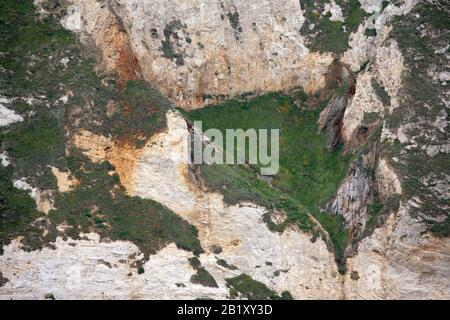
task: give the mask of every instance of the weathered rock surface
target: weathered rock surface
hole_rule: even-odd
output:
[[[388,4],[384,10],[380,13],[383,1],[377,0],[361,0],[360,2],[362,7],[367,13],[372,14],[364,22],[360,24],[356,32],[352,33],[349,38],[349,44],[350,48],[345,52],[342,58],[342,62],[347,64],[355,72],[360,71],[361,67],[371,59],[376,53],[377,48],[381,46],[388,36],[392,28],[389,26],[389,22],[394,18],[398,16],[403,16],[409,13],[412,9],[419,1],[417,0],[410,0],[402,1],[396,4],[392,3]],[[366,35],[367,29],[375,31],[376,35]]]
[[[153,136],[142,148],[82,129],[74,135],[74,144],[95,163],[107,160],[113,164],[122,184],[129,195],[156,200],[195,226],[204,252],[199,255],[200,264],[214,277],[218,287],[214,288],[192,283],[191,278],[195,273],[188,259],[194,256],[170,243],[144,262],[137,246],[127,241],[101,241],[98,234],[84,234],[80,240],[57,238],[54,247],[28,252],[21,248],[20,238],[5,246],[0,257],[0,299],[42,299],[51,294],[58,299],[161,299],[227,298],[229,293],[224,279],[245,273],[279,293],[288,290],[296,299],[450,299],[450,239],[433,235],[425,223],[447,219],[441,212],[449,209],[440,203],[435,215],[425,214],[422,204],[427,199],[408,193],[407,175],[395,165],[402,162],[411,150],[419,150],[432,160],[449,154],[448,142],[436,138],[436,132],[445,134],[448,122],[448,98],[433,121],[423,115],[419,120],[390,129],[385,120],[402,106],[405,77],[409,67],[396,39],[392,39],[390,21],[396,16],[410,12],[418,1],[404,0],[399,5],[389,4],[375,20],[376,36],[365,36],[366,20],[349,39],[350,48],[340,60],[358,73],[353,97],[337,97],[322,114],[320,125],[323,129],[332,127],[333,149],[338,142],[344,142],[346,151],[358,150],[378,130],[382,133],[374,138],[379,145],[362,157],[362,165],[353,165],[328,207],[332,214],[342,215],[346,225],[360,242],[347,248],[347,274],[339,275],[334,256],[322,239],[311,240],[311,235],[291,226],[281,233],[272,233],[262,219],[267,209],[248,202],[230,206],[225,203],[222,194],[205,191],[192,173],[188,161],[188,126],[177,111],[167,113],[167,130]],[[311,93],[324,87],[326,70],[333,60],[333,54],[311,52],[305,45],[299,30],[306,21],[298,1],[189,1],[113,0],[109,1],[75,0],[62,22],[66,28],[79,33],[84,44],[98,50],[103,70],[117,72],[121,83],[142,77],[156,86],[180,106],[190,109],[243,93],[287,90],[299,86]],[[448,199],[448,173],[431,171],[420,179],[435,198]],[[29,191],[41,211],[48,213],[53,207],[50,195],[27,183],[25,179],[17,179],[14,187]],[[368,207],[374,199],[374,192],[385,206],[383,215],[370,231],[366,228],[371,217]],[[59,192],[68,192],[78,185],[69,174],[53,167]],[[427,71],[437,87],[449,82],[448,71],[436,66]],[[0,105],[0,125],[5,126],[22,120]],[[377,13],[383,6],[383,0],[360,0],[366,13]],[[332,0],[325,8],[333,21],[342,21],[340,7]],[[388,153],[381,146],[400,144],[398,151]],[[233,271],[216,263],[219,258],[236,267]],[[2,166],[10,165],[7,153],[1,153]],[[388,207],[386,203],[393,198],[400,199],[397,206]],[[143,262],[143,274],[136,266]],[[436,52],[446,53],[448,47]],[[424,103],[423,110],[432,109]]]
[[[415,95],[415,105],[408,96],[413,91],[419,90],[414,83],[415,79],[421,77],[421,87],[431,89],[426,84],[432,82],[433,77],[423,77],[417,69],[431,63],[436,70],[441,69],[448,57],[432,62],[426,59],[416,62],[424,53],[420,48],[408,47],[399,48],[402,34],[397,34],[396,38],[385,35],[393,29],[384,27],[383,44],[375,45],[372,57],[366,69],[358,74],[356,91],[345,111],[342,128],[343,138],[349,151],[365,143],[377,142],[379,150],[369,167],[370,176],[352,170],[338,191],[332,206],[336,214],[342,214],[348,225],[361,224],[363,229],[370,218],[369,209],[372,195],[379,197],[383,214],[371,235],[361,240],[355,251],[349,249],[347,262],[348,272],[345,281],[345,298],[371,298],[384,299],[388,297],[403,299],[414,297],[421,299],[430,298],[441,299],[449,295],[448,267],[450,242],[448,237],[433,234],[428,226],[430,221],[444,222],[446,215],[440,210],[447,210],[441,205],[449,196],[444,186],[446,177],[432,172],[443,172],[432,157],[440,153],[428,152],[428,141],[420,138],[425,135],[430,139],[445,144],[448,139],[441,137],[441,132],[448,124],[438,115],[447,114],[446,99],[439,86],[434,93],[433,107],[427,104],[428,97],[426,93]],[[434,175],[436,189],[423,189],[420,184],[412,184],[411,180],[426,181],[426,176]],[[424,40],[431,41],[441,33],[435,29],[420,31]],[[386,7],[386,15],[396,15],[401,7],[390,8]],[[382,14],[378,19],[378,26],[385,23],[388,18]],[[412,3],[404,1],[405,9],[409,12],[412,8]],[[431,197],[428,193],[433,194],[433,204],[424,202]],[[411,13],[416,19],[420,19],[421,13]],[[422,112],[423,108],[433,111],[428,114]],[[412,169],[413,162],[421,164]],[[392,203],[400,203],[399,209]],[[416,149],[424,150],[417,154]],[[423,24],[418,28],[425,28]]]
[[[176,112],[168,112],[168,131],[153,136],[142,150],[138,158],[129,157],[128,161],[136,163],[127,166],[135,168],[128,180],[127,191],[132,195],[151,199],[163,204],[198,228],[200,242],[206,252],[199,257],[202,264],[213,276],[218,283],[225,284],[224,277],[237,276],[239,272],[248,274],[254,279],[279,292],[287,290],[296,298],[341,298],[341,292],[338,274],[333,255],[322,240],[312,241],[309,235],[295,228],[290,228],[281,234],[271,232],[263,221],[265,209],[246,202],[235,206],[228,206],[224,203],[222,195],[203,191],[190,176],[188,160],[188,142],[189,132],[185,120]],[[103,146],[92,143],[92,149],[83,148],[88,156],[95,161],[100,161],[102,156],[95,150],[103,150]],[[239,269],[232,274],[215,262],[219,258],[225,260]],[[223,248],[221,254],[213,254],[213,247]]]
[[[349,272],[345,280],[345,299],[387,299],[391,298],[400,299],[448,299],[450,285],[448,265],[449,265],[450,245],[448,239],[437,238],[427,233],[423,234],[424,226],[410,216],[406,207],[402,207],[397,213],[393,213],[381,228],[375,230],[372,236],[363,240],[359,245],[357,256],[348,259]],[[356,271],[359,279],[355,280],[350,278]]]
[[[6,104],[11,101],[1,96],[0,97],[0,126],[7,126],[13,123],[23,121],[23,118],[12,110],[8,109],[4,104]]]
[[[376,124],[367,121],[367,117],[381,118],[380,116],[382,112],[391,112],[398,104],[398,97],[397,93],[401,85],[401,78],[404,67],[403,62],[403,58],[394,39],[390,41],[377,49],[374,58],[366,71],[359,72],[356,82],[356,88],[354,96],[350,99],[344,115],[341,133],[344,141],[348,147],[357,147],[364,141],[367,136],[367,130],[371,124],[373,130]],[[390,105],[385,107],[379,93],[377,93],[374,87],[376,81],[386,93],[390,99]]]
[[[347,225],[348,225],[350,229],[360,231],[364,228],[367,219],[366,206],[370,193],[370,181],[367,172],[360,166],[353,166],[351,169],[349,174],[344,181],[337,192],[337,195],[330,207],[331,214],[339,214],[343,216]]]
[[[67,10],[67,14],[61,21],[62,25],[67,29],[79,34],[82,42],[86,46],[91,48],[94,52],[98,50],[99,70],[110,72],[116,71],[121,85],[125,84],[129,80],[137,79],[141,76],[139,64],[132,49],[129,36],[124,29],[120,19],[112,11],[109,1],[83,0],[79,1],[73,1],[73,5],[69,6]]]
[[[121,58],[119,49],[130,45],[140,67],[144,78],[156,86],[179,106],[189,109],[197,107],[243,93],[285,90],[300,86],[304,87],[307,92],[314,92],[323,87],[325,83],[324,75],[333,58],[329,53],[322,54],[310,52],[305,46],[303,38],[299,32],[304,20],[298,0],[270,1],[192,1],[180,3],[175,1],[134,1],[122,0],[105,2],[97,2],[93,0],[76,1],[64,23],[69,29],[89,35],[100,49],[107,69],[112,69]]]
[[[121,241],[109,242],[100,241],[97,234],[86,234],[83,240],[64,240],[58,237],[55,243],[55,249],[45,248],[41,251],[25,252],[20,249],[20,244],[17,240],[4,248],[4,253],[0,258],[3,276],[10,280],[0,288],[0,299],[44,299],[46,294],[52,294],[57,299],[164,299],[225,298],[228,291],[222,286],[217,289],[208,288],[201,285],[191,283],[190,278],[195,272],[189,263],[188,258],[192,257],[192,253],[179,249],[173,244],[169,245],[148,260],[144,265],[145,273],[139,274],[133,264],[140,253],[138,248],[130,242]]]

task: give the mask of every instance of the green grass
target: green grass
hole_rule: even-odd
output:
[[[74,42],[74,38],[72,34],[58,26],[53,21],[38,22],[34,13],[34,7],[30,1],[19,1],[4,0],[0,2],[0,51],[5,54],[0,57],[0,63],[4,68],[15,71],[8,77],[2,77],[0,83],[5,86],[10,87],[14,93],[25,96],[44,86],[48,88],[46,93],[51,97],[57,95],[60,91],[58,84],[62,72],[55,71],[59,66],[51,63],[48,59],[38,59],[44,57],[50,57],[51,54],[56,54],[61,50],[72,46]]]
[[[318,232],[307,213],[312,214],[329,233],[334,244],[337,259],[341,261],[348,236],[341,218],[321,213],[321,209],[334,194],[339,184],[347,172],[351,157],[342,155],[340,149],[329,153],[326,149],[326,135],[318,133],[317,122],[320,110],[303,111],[294,105],[292,98],[284,94],[272,93],[251,100],[247,102],[230,101],[218,106],[212,106],[184,113],[190,121],[203,120],[203,129],[216,128],[223,132],[227,129],[241,128],[245,130],[250,128],[261,129],[280,129],[280,172],[272,178],[271,185],[258,176],[258,165],[253,168],[242,165],[200,165],[207,189],[223,193],[226,203],[235,204],[241,201],[250,201],[272,209],[282,210],[288,215],[285,224],[276,226],[266,217],[265,221],[272,230],[282,230],[285,225],[295,223],[303,230],[311,232],[316,236]]]
[[[201,267],[201,263],[198,258],[194,257],[189,259],[189,261],[194,270],[196,270],[196,274],[192,275],[191,279],[190,280],[191,282],[196,284],[200,284],[206,287],[211,287],[216,288],[218,287],[217,283],[211,274],[202,266]]]
[[[348,38],[351,33],[357,30],[359,25],[367,14],[361,8],[358,0],[337,0],[335,3],[341,7],[344,18],[344,22],[338,21],[329,21],[330,14],[322,16],[321,14],[324,10],[324,6],[328,1],[306,0],[302,1],[305,12],[306,23],[302,26],[301,33],[305,35],[309,42],[308,47],[315,51],[326,52],[343,53],[348,47]],[[311,31],[309,28],[310,24],[314,24],[314,27]]]
[[[345,22],[348,32],[356,31],[359,25],[362,21],[366,14],[362,8],[361,8],[359,0],[349,0],[347,1],[337,1],[337,4],[341,6],[343,9],[345,17]]]
[[[254,280],[249,276],[245,274],[242,274],[236,277],[226,279],[227,284],[230,288],[230,297],[235,298],[238,292],[243,296],[249,300],[291,300],[292,298],[291,294],[285,290],[280,297],[275,291],[270,289],[262,283]]]
[[[79,232],[94,231],[105,237],[115,240],[129,240],[136,244],[147,257],[156,252],[170,242],[174,242],[179,248],[192,251],[196,254],[202,252],[196,229],[174,213],[160,204],[151,200],[128,196],[118,184],[115,176],[109,176],[108,171],[114,169],[107,161],[100,164],[94,164],[74,150],[71,151],[72,156],[68,159],[72,174],[80,181],[80,186],[70,193],[60,193],[55,196],[55,205],[57,209],[50,212],[49,217],[56,224],[66,223],[75,227],[73,237]],[[112,195],[111,190],[115,190]]]
[[[429,227],[432,233],[433,232],[436,236],[443,237],[449,237],[450,235],[450,215],[447,215],[447,216],[443,222],[439,222],[431,221],[429,223]]]
[[[23,242],[25,250],[37,249],[43,242],[42,232],[35,226],[31,224],[38,218],[43,217],[43,213],[37,212],[35,201],[29,195],[27,191],[19,190],[14,187],[12,182],[13,178],[13,173],[11,168],[4,168],[0,165],[0,254],[3,254],[3,245],[7,245],[11,240],[20,235],[26,236]]]
[[[322,205],[333,195],[337,186],[346,173],[350,157],[344,157],[339,150],[332,152],[326,151],[326,134],[317,134],[317,122],[320,110],[302,111],[297,108],[289,96],[273,93],[256,98],[248,102],[229,101],[222,105],[209,107],[192,111],[188,116],[191,120],[203,120],[203,129],[216,128],[225,133],[226,129],[241,128],[245,130],[252,128],[259,129],[280,129],[280,171],[271,182],[276,189],[293,197],[310,210],[318,209]]]
[[[126,139],[139,147],[150,136],[166,127],[165,112],[171,107],[170,102],[154,89],[142,81],[129,82],[122,91],[118,89],[114,75],[97,75],[94,70],[93,52],[81,51],[81,46],[73,34],[65,30],[51,17],[39,19],[31,0],[22,1],[2,0],[0,6],[0,64],[6,71],[0,78],[1,95],[16,98],[8,107],[25,117],[23,122],[0,128],[2,151],[7,151],[12,163],[8,168],[0,168],[0,240],[3,245],[19,235],[26,237],[22,242],[26,249],[38,249],[45,245],[51,245],[57,235],[78,238],[80,232],[97,232],[104,238],[115,240],[129,240],[136,244],[147,257],[172,241],[179,247],[198,254],[202,251],[196,229],[167,208],[156,202],[126,195],[117,175],[110,176],[108,172],[114,169],[109,163],[94,164],[77,149],[69,147],[69,138],[81,128],[106,136]],[[34,200],[25,192],[13,187],[12,180],[25,177],[32,186],[53,191],[56,209],[49,213],[49,223],[43,226],[50,231],[46,238],[36,224],[36,219],[42,217],[43,213],[37,212]],[[80,186],[71,192],[61,193],[57,191],[56,180],[50,169],[51,164],[63,171],[70,170],[72,175],[80,181]],[[117,109],[110,119],[107,114],[108,101],[115,101]],[[65,222],[69,227],[65,234],[59,233],[55,226]],[[57,100],[69,91],[73,93],[65,105]],[[40,101],[32,105],[26,104],[25,97],[39,97]],[[62,58],[68,58],[67,67],[61,63]]]
[[[137,147],[143,147],[150,136],[166,128],[166,112],[172,107],[170,101],[150,85],[143,81],[129,81],[121,95],[117,110],[110,118],[106,120],[105,126],[110,128],[109,133],[116,138],[132,140]]]
[[[333,244],[334,253],[339,272],[343,274],[346,272],[346,266],[345,257],[344,253],[347,245],[349,236],[348,231],[345,227],[345,223],[343,217],[339,215],[331,215],[326,212],[316,212],[314,215],[317,220],[319,221],[322,226],[328,233]]]
[[[2,135],[3,148],[14,160],[14,165],[16,168],[16,172],[22,176],[35,176],[32,182],[38,184],[43,188],[50,188],[55,186],[56,182],[48,166],[55,163],[57,159],[64,156],[64,149],[65,145],[64,132],[58,123],[57,119],[45,110],[40,111],[32,118],[28,118],[23,122],[16,125]]]
[[[450,5],[444,2],[434,3],[424,2],[414,8],[407,18],[395,18],[393,24],[392,37],[397,41],[404,60],[405,68],[402,77],[402,87],[398,94],[400,104],[392,113],[385,117],[385,124],[393,133],[401,126],[414,124],[414,129],[407,131],[419,145],[431,145],[429,137],[433,137],[433,145],[444,145],[448,140],[448,135],[432,124],[447,111],[443,98],[445,94],[446,86],[434,83],[428,72],[433,69],[440,70],[446,70],[445,62],[447,51],[439,53],[437,49],[445,47],[449,41],[450,23],[448,17],[450,10]],[[448,197],[436,191],[425,183],[431,176],[435,182],[446,183],[449,172],[449,159],[448,154],[440,153],[433,157],[428,156],[423,150],[415,149],[408,150],[399,142],[390,144],[386,143],[382,145],[382,152],[388,160],[396,156],[400,161],[390,163],[401,179],[402,187],[402,202],[418,197],[421,201],[420,208],[411,207],[409,211],[414,218],[419,216],[428,224],[429,230],[440,236],[449,236],[448,219],[440,223],[435,221],[436,217],[444,218],[448,217]],[[420,32],[424,36],[417,36]]]
[[[35,202],[26,192],[13,187],[12,180],[25,177],[30,184],[46,189],[55,188],[56,182],[48,166],[57,161],[64,152],[65,141],[64,131],[55,115],[61,111],[56,108],[52,110],[42,103],[32,107],[22,99],[29,96],[43,96],[49,100],[59,98],[64,90],[58,84],[64,72],[54,61],[64,52],[73,46],[74,39],[72,35],[51,21],[41,22],[37,20],[32,1],[22,1],[2,0],[0,6],[0,65],[3,69],[0,79],[1,94],[7,97],[18,97],[7,107],[13,109],[24,117],[24,121],[7,127],[0,128],[0,138],[3,151],[7,151],[12,163],[8,168],[0,168],[1,175],[0,184],[0,242],[5,245],[12,239],[20,235],[24,237],[22,244],[27,251],[41,248],[44,242],[54,240],[55,232],[48,226],[49,233],[44,237],[35,219],[42,218],[43,213],[37,211]]]

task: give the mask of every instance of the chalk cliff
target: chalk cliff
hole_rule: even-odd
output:
[[[0,91],[0,128],[6,132],[1,164],[0,207],[2,223],[0,265],[0,299],[31,299],[142,299],[249,298],[229,281],[244,274],[261,283],[271,292],[281,295],[287,292],[295,299],[450,299],[449,179],[448,132],[449,87],[448,16],[450,9],[444,1],[333,0],[329,1],[219,0],[215,1],[95,0],[48,1],[36,0],[34,9],[43,17],[55,19],[82,44],[81,52],[62,50],[69,60],[57,60],[61,68],[70,68],[70,61],[94,56],[96,73],[103,79],[89,89],[59,80],[64,96],[53,99],[51,93]],[[256,201],[227,202],[224,195],[226,191],[209,188],[198,168],[189,163],[188,137],[192,134],[191,123],[184,113],[233,99],[243,102],[275,90],[294,96],[299,89],[308,97],[306,109],[322,108],[316,131],[328,131],[328,152],[339,152],[350,157],[348,169],[330,199],[320,206],[320,213],[338,219],[346,236],[340,257],[332,229],[312,212],[306,214],[310,227],[308,231],[275,207]],[[59,155],[31,166],[8,138],[14,128],[42,115],[32,109],[20,108],[14,103],[27,99],[30,108],[42,105],[59,116],[60,138],[52,140],[61,149]],[[113,231],[124,223],[115,210],[130,220],[151,212],[153,220],[142,230],[158,239],[141,236],[141,227]],[[24,206],[10,204],[11,190],[36,206],[28,218],[14,218]],[[167,97],[167,101],[146,90],[141,99],[139,88],[128,84],[145,82]],[[0,76],[6,75],[11,64],[0,67]],[[155,111],[160,100],[171,107]],[[41,182],[47,171],[54,184]],[[9,227],[10,218],[25,228]],[[27,149],[36,148],[31,139],[24,142]],[[39,60],[28,56],[30,69]],[[135,108],[144,101],[144,110]],[[282,228],[275,230],[269,221]]]

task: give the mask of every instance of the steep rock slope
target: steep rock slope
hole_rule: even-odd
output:
[[[0,262],[0,298],[6,298],[192,298],[249,298],[255,293],[238,286],[239,278],[247,287],[264,293],[263,298],[290,297],[300,299],[335,298],[339,299],[448,298],[450,293],[450,245],[448,231],[448,49],[448,6],[438,1],[261,1],[172,2],[117,0],[108,1],[80,0],[63,10],[44,1],[35,1],[43,6],[43,13],[61,14],[63,26],[78,33],[85,48],[98,58],[97,72],[116,72],[118,93],[108,85],[108,76],[94,83],[95,90],[62,90],[62,98],[30,93],[30,111],[14,102],[21,99],[5,89],[12,102],[6,101],[5,133],[6,151],[2,150],[2,218],[14,218],[18,209],[30,214],[20,221],[25,228],[4,224]],[[333,153],[343,143],[343,152],[353,155],[350,168],[331,199],[321,207],[322,215],[343,218],[337,234],[345,234],[341,257],[336,265],[337,246],[331,226],[306,214],[308,229],[298,221],[287,220],[285,210],[259,201],[230,204],[225,199],[230,190],[208,190],[208,178],[187,162],[190,126],[177,111],[161,106],[165,100],[134,80],[145,79],[186,110],[235,96],[302,87],[308,92],[322,91],[301,101],[300,106],[317,107],[319,100],[331,100],[322,113],[321,122],[330,124],[328,149]],[[40,162],[36,170],[21,162],[17,148],[8,139],[16,137],[12,118],[25,121],[23,132],[36,127],[36,102],[55,113],[66,133],[54,141],[62,155]],[[331,78],[334,57],[344,64],[334,85]],[[26,206],[10,208],[11,190]],[[375,29],[369,28],[372,13],[381,13],[374,18]],[[30,202],[36,201],[37,209],[28,209]],[[269,193],[286,201],[285,194]],[[42,183],[48,173],[53,183]],[[418,95],[417,85],[424,87]]]
[[[358,244],[349,244],[347,255],[349,259],[349,276],[358,279],[351,284],[346,280],[346,297],[361,298],[409,297],[428,298],[433,289],[432,297],[443,298],[448,296],[448,265],[450,245],[448,234],[448,167],[443,159],[448,159],[448,121],[443,118],[448,112],[448,60],[446,32],[448,25],[445,21],[449,11],[448,5],[438,1],[418,3],[414,8],[408,8],[408,21],[393,18],[387,35],[377,26],[377,37],[383,37],[383,42],[372,50],[372,57],[365,69],[358,74],[356,91],[348,106],[343,119],[343,138],[346,143],[346,148],[350,150],[364,143],[368,151],[355,166],[356,174],[351,176],[346,184],[351,186],[339,189],[337,198],[348,200],[336,214],[346,213],[348,224],[358,226],[351,228],[355,239],[364,239]],[[433,181],[434,188],[429,186],[430,176]],[[442,81],[435,81],[438,74],[442,77]],[[376,19],[376,25],[380,23],[381,16]]]
[[[324,86],[324,75],[328,66],[333,59],[330,53],[314,53],[308,50],[300,30],[305,20],[297,0],[252,2],[248,1],[190,1],[181,3],[170,1],[114,1],[98,2],[94,0],[74,1],[73,14],[66,19],[66,25],[75,31],[83,31],[92,35],[107,61],[115,58],[110,53],[117,44],[108,36],[104,36],[105,29],[108,33],[109,27],[105,27],[105,22],[115,18],[126,34],[141,67],[144,78],[155,85],[178,105],[190,109],[240,94],[281,90],[302,86],[309,92],[314,92]]]

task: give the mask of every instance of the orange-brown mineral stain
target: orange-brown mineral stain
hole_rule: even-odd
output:
[[[79,148],[94,162],[108,161],[113,165],[122,185],[128,194],[132,194],[133,190],[133,183],[135,168],[143,149],[135,146],[136,139],[145,139],[145,137],[141,137],[139,133],[134,131],[129,134],[125,134],[121,137],[114,139],[96,134],[84,129],[80,129],[74,136],[74,143]],[[141,79],[141,69],[137,58],[133,51],[127,34],[116,20],[104,32],[102,51],[103,58],[108,70],[114,69],[117,73],[118,85],[118,89],[122,90],[128,81]],[[133,112],[132,108],[128,102],[124,101],[123,104],[125,115]],[[109,117],[116,111],[116,107],[114,102],[110,102],[109,111]]]
[[[143,148],[136,148],[134,144],[127,140],[113,140],[110,138],[99,135],[83,129],[78,131],[74,139],[75,145],[82,150],[84,154],[88,156],[93,162],[97,162],[108,161],[113,165],[122,185],[125,189],[127,193],[131,195],[133,192],[134,175],[137,163],[143,152]]]
[[[118,76],[119,81],[118,82],[119,88],[123,88],[128,81],[140,79],[141,77],[141,72],[138,60],[134,54],[127,40],[122,46],[120,50],[119,57],[116,65]]]
[[[102,49],[103,60],[108,70],[114,70],[117,72],[119,89],[122,89],[128,81],[141,79],[141,69],[137,58],[132,49],[128,35],[123,29],[118,22],[114,22],[109,27],[105,29],[101,47]]]

